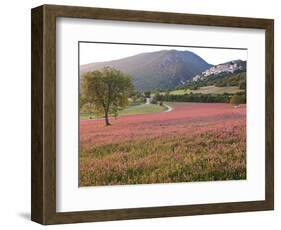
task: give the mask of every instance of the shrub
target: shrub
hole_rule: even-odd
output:
[[[230,102],[230,103],[235,105],[244,104],[246,103],[246,99],[244,95],[235,95],[231,97]]]
[[[246,81],[242,81],[239,86],[240,89],[244,89],[245,91],[246,87]]]
[[[156,98],[154,98],[151,100],[151,104],[157,104],[157,102]]]
[[[151,92],[150,91],[146,91],[145,90],[144,95],[146,98],[150,98],[151,94]]]
[[[192,90],[198,90],[199,89],[198,85],[193,85],[195,86],[190,86],[189,89]]]

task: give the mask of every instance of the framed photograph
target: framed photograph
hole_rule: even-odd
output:
[[[31,219],[42,224],[53,224],[194,215],[267,210],[274,210],[274,24],[272,19],[264,19],[154,12],[48,5],[32,8],[32,202]]]

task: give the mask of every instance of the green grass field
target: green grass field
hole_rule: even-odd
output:
[[[197,90],[188,90],[190,89],[182,90],[184,89],[179,90],[175,90],[170,92],[170,94],[175,95],[179,95],[188,94],[192,92],[194,94],[198,93],[207,94],[220,94],[227,93],[234,94],[238,92],[242,92],[244,90],[239,89],[239,87],[237,86],[225,87],[207,86],[205,87],[201,87]]]
[[[141,114],[152,113],[165,111],[166,109],[166,107],[153,104],[133,104],[131,105],[130,105],[124,109],[120,111],[119,110],[118,116],[123,116]],[[100,118],[98,117],[97,117],[93,114],[80,114],[80,119],[91,119]]]
[[[130,115],[141,114],[150,113],[161,112],[167,109],[163,106],[156,105],[152,104],[142,104],[140,105],[134,106],[130,106],[126,108],[125,109],[120,111],[119,114],[121,116]]]

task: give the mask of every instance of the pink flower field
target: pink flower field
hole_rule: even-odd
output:
[[[80,121],[80,186],[105,185],[162,183],[175,182],[209,181],[214,180],[229,180],[246,179],[246,106],[244,105],[236,108],[229,104],[223,103],[171,103],[172,111],[120,117],[116,119],[111,119],[112,126],[104,126],[103,119]]]

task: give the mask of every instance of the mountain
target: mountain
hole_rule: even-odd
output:
[[[80,73],[84,73],[90,71],[97,70],[106,66],[116,68],[130,75],[137,90],[144,91],[157,89],[162,90],[173,89],[177,86],[182,85],[198,73],[199,73],[213,66],[194,53],[189,51],[167,50],[145,53],[144,53],[112,61],[92,63],[80,66]]]

